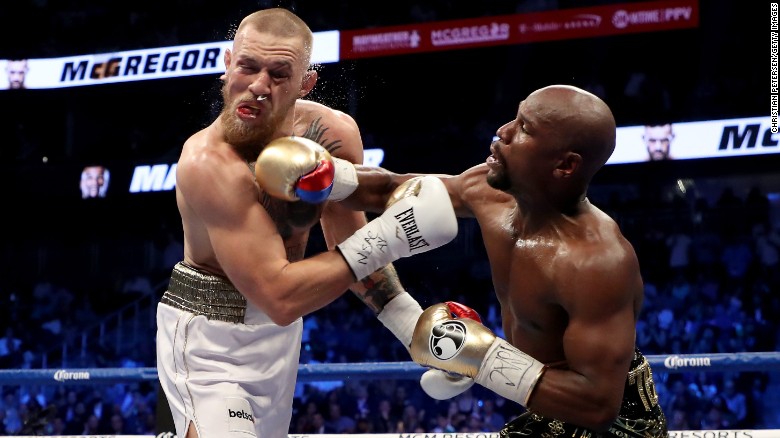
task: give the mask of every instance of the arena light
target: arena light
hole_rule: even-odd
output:
[[[224,72],[224,56],[225,50],[232,47],[232,40],[137,50],[64,57],[26,60],[26,68],[23,81],[24,88],[33,89],[47,89],[72,87],[202,75],[218,75]],[[312,55],[312,64],[320,64],[339,62],[339,31],[314,32],[314,51]],[[0,71],[5,72],[13,61],[9,60],[0,60]]]
[[[694,28],[699,25],[699,6],[697,0],[660,0],[564,9],[490,17],[479,17],[462,20],[452,20],[359,29],[314,32],[313,64],[335,63],[341,60],[493,46],[621,35],[635,33],[654,32]],[[199,44],[46,59],[27,59],[23,88],[58,88],[223,73],[222,61],[224,50],[232,45],[232,40]],[[5,73],[11,64],[12,60],[0,60],[0,71]],[[0,85],[0,89],[15,88],[9,81],[7,85]]]

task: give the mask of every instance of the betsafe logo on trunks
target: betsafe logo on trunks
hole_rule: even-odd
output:
[[[252,415],[242,410],[239,410],[235,411],[231,409],[228,408],[228,414],[230,418],[238,418],[248,420],[254,423],[254,419]]]

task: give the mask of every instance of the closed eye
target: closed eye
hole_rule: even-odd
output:
[[[269,74],[273,79],[278,80],[283,80],[288,78],[291,76],[289,72],[290,71],[284,70],[278,70],[270,71]]]

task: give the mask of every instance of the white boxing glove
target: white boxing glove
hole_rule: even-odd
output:
[[[458,230],[457,219],[447,189],[439,178],[432,176],[411,178],[396,189],[392,198],[395,202],[386,209],[384,213],[364,226],[337,246],[357,279],[361,280],[382,267],[400,258],[423,253],[444,245],[456,237]]]

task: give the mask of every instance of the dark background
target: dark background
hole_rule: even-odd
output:
[[[154,366],[154,306],[171,270],[159,257],[171,240],[182,238],[174,192],[127,194],[131,170],[138,165],[175,162],[185,138],[213,121],[220,107],[216,75],[47,90],[0,91],[0,184],[4,235],[0,241],[0,321],[14,329],[33,358],[32,366]],[[576,85],[598,94],[610,105],[620,127],[661,120],[680,122],[769,115],[769,1],[699,0],[700,26],[694,29],[366,59],[319,66],[320,80],[310,98],[350,113],[360,125],[365,147],[385,149],[384,167],[399,172],[457,173],[485,160],[494,130],[515,116],[518,103],[533,90],[555,83]],[[242,17],[256,10],[279,5],[293,10],[316,31],[343,30],[623,3],[609,0],[446,1],[438,0],[375,2],[353,0],[327,1],[174,1],[20,0],[3,6],[0,17],[0,59],[59,57],[227,40]],[[659,296],[647,299],[642,321],[650,321],[650,332],[666,333],[653,324],[671,277],[662,238],[680,229],[728,238],[726,231],[748,237],[764,208],[750,209],[750,199],[768,200],[775,226],[780,225],[780,153],[760,156],[613,165],[602,168],[591,186],[590,199],[614,217],[638,252],[646,284],[658,284]],[[457,240],[448,247],[395,263],[406,287],[424,306],[446,299],[459,299],[485,315],[494,298],[476,224],[463,220]],[[369,361],[368,337],[352,343],[346,335],[387,337],[370,314],[339,337],[324,329],[326,320],[347,324],[366,309],[349,294],[321,311],[321,344],[338,353],[330,360],[313,339],[308,345],[319,360]],[[780,307],[776,295],[780,277],[769,272],[774,290],[745,289],[742,296],[747,308],[753,295],[767,315],[761,323],[771,335],[752,345],[717,349],[708,345],[685,352],[771,351],[775,346],[777,323],[768,324]],[[109,326],[106,340],[96,334],[137,296],[121,294],[122,283],[138,274],[150,277],[155,291],[138,300],[145,306],[132,315],[141,326]],[[81,168],[98,162],[112,169],[108,198],[81,200],[78,184]],[[51,317],[64,323],[62,332],[54,335],[40,328],[48,320],[34,315],[50,302],[33,296],[37,286],[48,283],[73,303],[54,308]],[[702,322],[682,310],[706,303],[706,297],[693,296],[678,310],[677,319]],[[766,406],[780,405],[776,381],[767,393]],[[670,343],[644,353],[678,353]],[[311,253],[323,248],[321,237],[312,232]],[[715,262],[715,271],[697,271],[720,279],[723,269]],[[757,314],[744,315],[744,323],[758,324]],[[777,427],[777,416],[769,418],[762,424]],[[19,357],[4,363],[18,369]],[[745,426],[763,425],[753,417]],[[404,350],[393,359],[408,360]]]
[[[350,113],[359,122],[366,148],[381,147],[387,152],[382,166],[397,171],[456,173],[485,160],[494,131],[515,115],[518,103],[532,90],[554,83],[574,84],[597,93],[612,107],[619,126],[636,125],[655,120],[692,121],[768,115],[769,109],[769,6],[766,2],[700,1],[700,27],[693,29],[365,59],[318,66],[321,79],[309,97]],[[80,278],[79,288],[107,290],[127,265],[150,266],[148,240],[181,227],[173,193],[127,194],[131,169],[138,164],[174,163],[187,136],[211,122],[219,110],[218,77],[203,76],[46,90],[14,90],[0,93],[2,145],[0,151],[8,233],[2,242],[1,276],[14,287],[26,288],[44,277]],[[39,1],[15,2],[15,10],[0,13],[0,59],[65,56],[206,42],[232,38],[231,30],[247,12],[278,5],[295,10],[316,31],[360,28],[610,4],[615,1],[490,1],[472,2],[438,1],[372,4],[356,1],[324,2],[203,1],[153,2]],[[776,201],[780,188],[780,154],[762,156],[606,166],[594,180],[590,196],[595,202],[641,200],[640,207],[681,198],[690,204],[698,197],[714,202],[726,186],[743,197],[755,186]],[[108,198],[81,200],[78,188],[79,173],[85,164],[104,163],[113,171]],[[684,181],[688,191],[680,194],[678,180]]]
[[[620,127],[654,120],[691,121],[760,116],[769,114],[769,2],[700,1],[700,26],[694,29],[366,59],[319,66],[321,78],[310,98],[349,112],[360,123],[366,148],[381,147],[387,152],[383,166],[395,171],[457,173],[484,160],[494,131],[515,115],[518,103],[532,90],[554,83],[574,84],[597,93],[611,106]],[[131,169],[138,164],[174,163],[187,136],[211,122],[219,109],[218,78],[200,76],[59,89],[0,92],[2,146],[0,156],[6,230],[0,262],[2,278],[23,289],[44,277],[79,278],[79,287],[106,291],[125,266],[148,265],[148,239],[157,240],[161,230],[178,232],[180,224],[172,191],[152,194],[126,194]],[[75,55],[215,41],[232,38],[230,31],[246,13],[279,5],[295,10],[315,31],[340,30],[620,3],[613,1],[401,1],[369,4],[361,1],[234,1],[116,2],[39,0],[16,2],[0,14],[0,58],[36,58]],[[742,196],[756,186],[769,195],[780,193],[780,153],[766,156],[607,166],[597,176],[590,193],[595,202],[617,197],[647,203],[650,209],[657,201],[682,197],[688,203],[699,196],[714,201],[726,185]],[[113,171],[107,199],[82,200],[77,185],[82,166],[102,162]],[[680,194],[678,180],[686,181],[688,193]]]

